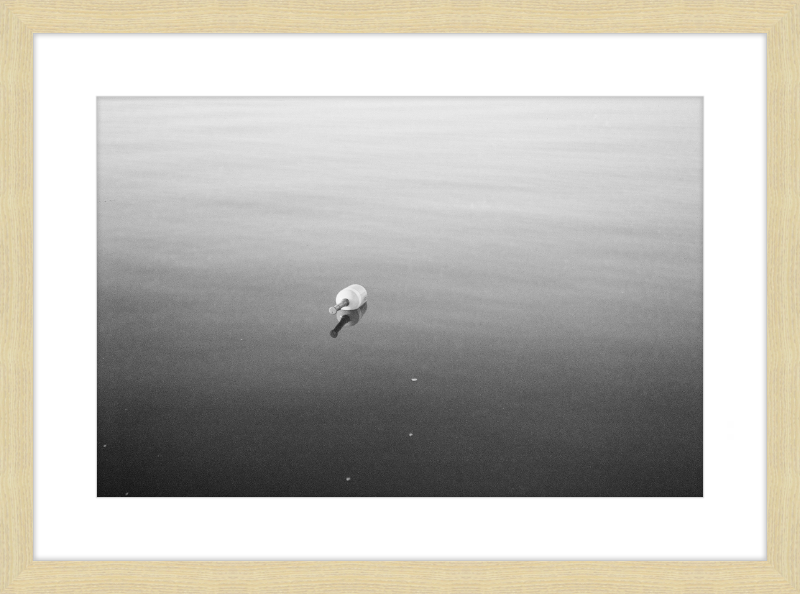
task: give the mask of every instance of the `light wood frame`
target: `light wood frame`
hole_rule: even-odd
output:
[[[427,592],[727,592],[800,592],[800,363],[800,292],[800,3],[796,0],[564,0],[484,0],[455,3],[444,0],[89,0],[0,0],[0,351],[0,592],[194,592]],[[763,33],[767,35],[768,129],[767,195],[768,471],[767,560],[754,562],[55,562],[33,561],[33,269],[33,33],[142,33],[146,32],[178,33],[331,32]]]

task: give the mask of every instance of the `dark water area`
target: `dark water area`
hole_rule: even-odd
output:
[[[703,333],[702,328],[702,99],[481,98],[237,99],[108,98],[98,100],[98,496],[702,496]],[[340,288],[358,282],[369,290],[367,312],[332,338],[336,317],[327,312]]]

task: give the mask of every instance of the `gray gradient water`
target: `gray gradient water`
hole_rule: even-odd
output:
[[[108,496],[702,496],[702,99],[478,98],[98,99],[98,495]],[[369,291],[368,310],[332,338],[336,317],[327,313],[337,292],[353,282]]]

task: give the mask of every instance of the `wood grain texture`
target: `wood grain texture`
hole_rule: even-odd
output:
[[[78,32],[111,33],[134,32],[337,32],[342,33],[365,32],[502,32],[507,33],[542,32],[582,33],[627,32],[765,32],[783,17],[793,5],[792,0],[777,0],[758,2],[735,0],[694,0],[690,2],[651,0],[582,0],[562,2],[550,0],[468,0],[461,2],[429,0],[345,0],[333,1],[293,0],[256,1],[228,0],[221,2],[178,0],[71,0],[51,1],[11,0],[6,3],[23,23],[38,32]]]
[[[32,340],[33,292],[32,279],[32,229],[33,225],[32,194],[32,52],[29,48],[33,39],[24,27],[4,5],[0,15],[2,30],[0,42],[0,148],[2,161],[0,171],[0,313],[2,320],[0,327],[0,577],[0,591],[32,561],[33,474],[32,445],[32,379],[33,363]]]
[[[767,207],[768,253],[767,271],[768,283],[768,560],[796,589],[800,591],[800,438],[800,402],[797,397],[800,384],[800,328],[798,282],[800,275],[800,125],[798,120],[800,101],[800,7],[794,6],[771,30],[768,36],[768,203]]]
[[[605,1],[601,0],[463,1],[355,0],[288,2],[284,1],[158,1],[106,0],[41,2],[0,0],[0,329],[0,592],[327,592],[459,592],[632,592],[800,592],[800,352],[799,279],[800,263],[800,14],[796,1]],[[763,562],[328,562],[33,562],[32,491],[32,296],[32,34],[45,32],[119,33],[124,32],[532,32],[685,32],[766,33],[768,42],[768,361],[768,559]]]
[[[104,563],[36,562],[14,581],[9,593],[20,594],[43,592],[58,594],[101,591],[113,584],[112,592],[214,593],[218,592],[299,593],[422,593],[548,593],[552,592],[643,593],[665,592],[747,594],[795,592],[787,582],[765,563],[712,562],[708,563],[498,562],[302,562],[285,563],[229,562],[205,563],[200,562]]]

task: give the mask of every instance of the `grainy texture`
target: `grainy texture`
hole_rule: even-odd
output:
[[[38,2],[26,1],[0,2],[0,271],[0,312],[0,592],[658,592],[800,592],[800,406],[796,399],[800,382],[797,283],[800,252],[800,168],[799,84],[800,74],[800,13],[795,2],[615,1],[464,2],[314,2],[118,1]],[[715,32],[768,34],[768,560],[764,562],[673,562],[669,563],[581,562],[320,563],[138,562],[32,562],[32,34],[38,32],[312,32]]]

